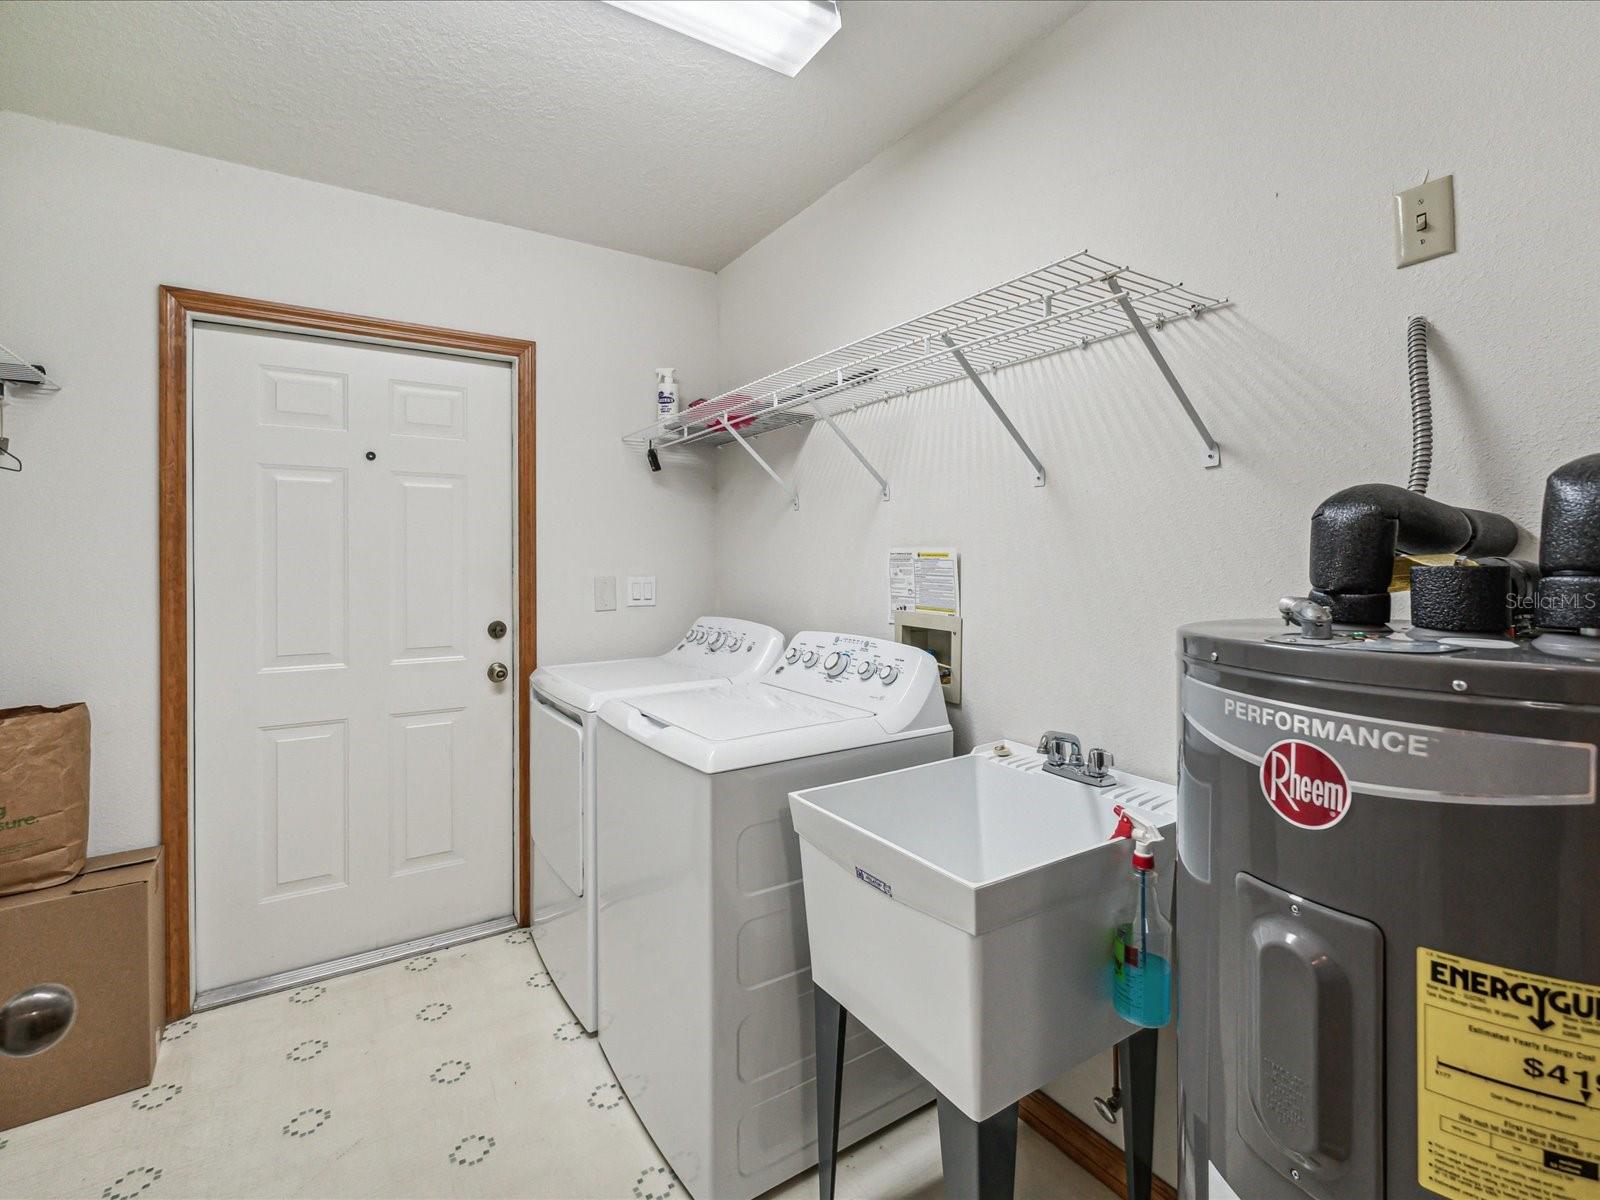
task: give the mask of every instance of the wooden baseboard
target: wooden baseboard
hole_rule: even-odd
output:
[[[1123,1150],[1085,1123],[1043,1092],[1035,1091],[1020,1102],[1019,1115],[1022,1120],[1116,1195],[1125,1200],[1127,1191]],[[1177,1200],[1173,1185],[1155,1177],[1152,1188],[1152,1200]]]

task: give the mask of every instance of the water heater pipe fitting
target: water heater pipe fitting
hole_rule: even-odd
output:
[[[1537,589],[1536,624],[1547,629],[1582,630],[1600,627],[1600,453],[1575,459],[1554,471],[1547,480],[1543,507],[1540,552],[1541,577]]]
[[[1509,519],[1498,514],[1452,506],[1391,484],[1365,484],[1346,489],[1326,499],[1313,514],[1310,547],[1311,600],[1329,606],[1336,624],[1385,626],[1390,614],[1389,588],[1396,551],[1411,554],[1455,553],[1488,556],[1507,556],[1517,543],[1518,531]]]

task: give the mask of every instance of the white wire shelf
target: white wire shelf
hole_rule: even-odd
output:
[[[5,398],[7,386],[18,385],[30,387],[40,392],[54,392],[59,390],[59,385],[49,378],[43,368],[30,363],[0,344],[0,399]]]
[[[16,398],[9,389],[21,387],[26,395],[57,392],[60,386],[49,378],[42,367],[30,363],[0,344],[0,471],[14,473],[22,471],[22,462],[10,449],[10,440],[4,433],[4,415],[6,403]]]
[[[1140,338],[1206,445],[1205,466],[1220,465],[1220,450],[1150,336],[1150,330],[1224,306],[1228,302],[1084,251],[872,336],[766,376],[625,436],[623,442],[637,449],[662,451],[738,443],[794,498],[792,490],[751,447],[749,441],[773,430],[822,420],[837,434],[888,495],[888,484],[835,423],[835,417],[872,405],[964,379],[970,380],[1033,465],[1036,485],[1044,482],[1044,468],[994,398],[984,378],[1006,368],[1132,333]]]

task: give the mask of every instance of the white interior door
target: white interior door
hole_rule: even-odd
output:
[[[192,495],[194,967],[197,993],[308,966],[505,916],[514,904],[514,670],[503,684],[488,679],[490,663],[514,664],[512,368],[510,364],[282,333],[200,325],[192,336]],[[498,619],[512,628],[498,641],[487,630]]]

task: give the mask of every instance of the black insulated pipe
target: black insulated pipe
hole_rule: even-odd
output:
[[[1547,480],[1543,509],[1540,554],[1541,577],[1538,585],[1535,623],[1544,629],[1585,630],[1600,628],[1600,453],[1577,458],[1554,471]]]
[[[1396,553],[1421,554],[1455,553],[1482,556],[1509,555],[1519,537],[1515,525],[1502,515],[1452,506],[1391,484],[1365,484],[1343,490],[1324,501],[1313,514],[1310,547],[1311,599],[1328,606],[1336,623],[1372,626],[1386,625],[1390,614],[1389,590]]]

